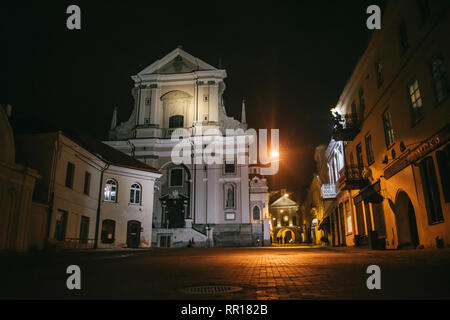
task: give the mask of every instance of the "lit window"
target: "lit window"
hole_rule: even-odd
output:
[[[386,143],[388,150],[395,142],[394,132],[392,124],[392,118],[389,110],[386,110],[383,115],[383,124],[385,135]]]
[[[289,216],[286,215],[282,217],[282,219],[281,223],[283,227],[285,227],[289,226]]]
[[[130,204],[140,204],[141,202],[141,186],[138,184],[133,184],[130,189]]]
[[[447,75],[447,71],[442,58],[436,58],[432,63],[432,75],[433,79],[436,98],[438,104],[442,102],[448,98],[449,94],[449,88]]]
[[[409,87],[409,92],[411,104],[413,124],[417,123],[418,122],[422,119],[424,115],[423,110],[423,102],[420,89],[419,84],[417,80],[415,80]]]
[[[104,191],[104,201],[116,202],[117,198],[117,184],[115,180],[111,179],[110,179],[106,181],[106,185]]]

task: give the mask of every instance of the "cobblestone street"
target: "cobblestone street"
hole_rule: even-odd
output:
[[[390,251],[374,251],[346,248],[271,247],[264,248],[182,249],[165,249],[82,252],[57,255],[15,256],[2,256],[0,297],[8,299],[26,298],[37,299],[57,298],[70,299],[254,299],[275,299],[411,299],[450,298],[450,249],[437,249]],[[184,288],[204,285],[223,285],[240,286],[242,290],[229,294],[197,295],[180,292]],[[66,290],[66,267],[73,264],[79,265],[82,273],[82,291]],[[382,290],[367,290],[366,281],[369,276],[366,272],[367,267],[374,264],[380,266]]]

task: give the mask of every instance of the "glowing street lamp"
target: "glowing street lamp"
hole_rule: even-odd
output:
[[[274,150],[270,152],[270,155],[272,159],[276,159],[279,158],[279,152],[278,152]]]

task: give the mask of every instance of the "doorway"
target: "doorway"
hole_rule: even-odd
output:
[[[170,248],[171,246],[171,236],[169,235],[160,235],[160,247],[163,248]]]
[[[415,211],[412,203],[409,197],[405,192],[401,191],[397,196],[395,204],[395,212],[397,227],[398,247],[405,247],[412,246],[415,248],[420,244],[416,219]]]
[[[295,241],[295,235],[293,231],[292,233],[292,230],[288,228],[284,228],[284,229],[279,230],[277,234],[277,239],[279,239],[279,244],[287,244],[294,243]]]
[[[127,228],[127,247],[132,248],[138,248],[140,243],[140,241],[141,223],[138,221],[130,220],[132,221],[128,221]]]

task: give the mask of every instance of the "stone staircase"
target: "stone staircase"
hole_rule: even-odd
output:
[[[214,231],[213,235],[214,239],[214,247],[233,247],[254,246],[254,240],[252,234],[251,225],[249,224],[247,225],[218,225],[214,226]]]

